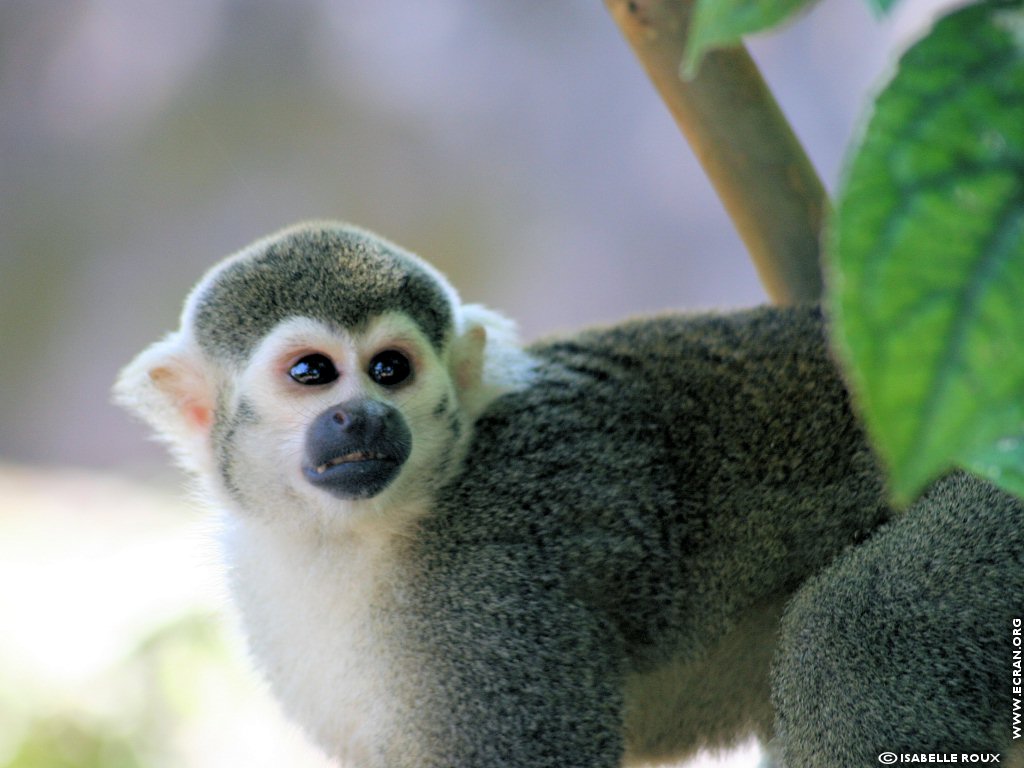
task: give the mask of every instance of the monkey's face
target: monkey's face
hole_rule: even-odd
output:
[[[227,493],[251,510],[294,508],[296,501],[325,515],[362,516],[425,502],[457,465],[465,424],[459,405],[460,397],[449,354],[437,352],[414,323],[399,313],[390,313],[372,319],[365,328],[344,330],[305,317],[283,321],[263,340],[221,396],[210,435],[217,478]]]
[[[184,465],[204,479],[206,488],[241,513],[258,517],[339,521],[408,519],[427,507],[436,490],[457,470],[471,419],[497,391],[482,385],[484,349],[490,327],[507,347],[510,336],[501,318],[479,307],[463,306],[444,277],[424,261],[367,232],[343,225],[325,223],[296,226],[244,249],[210,270],[187,300],[180,330],[146,350],[123,372],[116,389],[120,402],[145,417],[171,445]]]

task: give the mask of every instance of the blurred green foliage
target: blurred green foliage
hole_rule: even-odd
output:
[[[179,742],[188,723],[202,714],[202,693],[221,679],[229,656],[218,621],[209,614],[199,613],[183,617],[153,631],[127,658],[102,674],[93,687],[104,702],[90,710],[80,703],[63,705],[47,713],[27,712],[6,721],[25,723],[21,733],[15,736],[12,754],[0,763],[1,768],[170,768],[183,765]]]
[[[110,724],[81,721],[71,715],[62,715],[33,722],[14,756],[2,765],[6,768],[142,768],[145,764],[141,759],[131,739],[117,733]]]

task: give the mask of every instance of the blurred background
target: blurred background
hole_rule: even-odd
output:
[[[756,276],[701,171],[605,10],[596,0],[179,0],[173,4],[152,0],[0,1],[0,768],[327,765],[277,711],[250,670],[223,594],[208,516],[187,497],[187,484],[141,427],[108,403],[115,372],[141,348],[175,326],[183,295],[212,262],[264,234],[305,217],[343,218],[373,229],[427,257],[447,273],[466,299],[486,303],[517,319],[526,338],[659,309],[743,306],[765,301]],[[751,49],[831,190],[866,100],[900,49],[922,31],[943,0],[904,0],[890,19],[874,20],[861,0],[829,0],[780,32],[752,40]],[[753,765],[758,751],[750,745],[731,755],[701,758],[708,765]]]

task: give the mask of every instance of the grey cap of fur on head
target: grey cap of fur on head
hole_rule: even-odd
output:
[[[396,310],[411,317],[438,351],[446,345],[454,329],[453,306],[458,298],[445,279],[427,263],[391,243],[359,228],[333,222],[314,222],[291,227],[250,246],[211,270],[188,303],[198,344],[210,355],[240,361],[250,354],[255,344],[280,321],[295,316],[309,317],[343,328],[358,328],[382,313]]]

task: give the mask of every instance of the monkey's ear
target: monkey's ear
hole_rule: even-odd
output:
[[[210,373],[196,350],[179,332],[171,335],[145,349],[122,371],[114,387],[115,401],[144,419],[156,432],[159,437],[169,443],[177,457],[188,470],[202,471],[208,468],[211,452],[209,437],[214,415],[215,392]]]
[[[469,322],[464,323],[452,346],[450,367],[452,378],[459,393],[465,396],[479,389],[482,382],[484,363],[484,350],[487,343],[488,335],[486,326],[474,318]]]
[[[481,305],[462,305],[459,311],[456,337],[451,350],[451,376],[456,385],[464,409],[472,416],[477,415],[492,399],[500,394],[516,377],[516,361],[520,357],[518,336],[515,324],[507,318]]]

